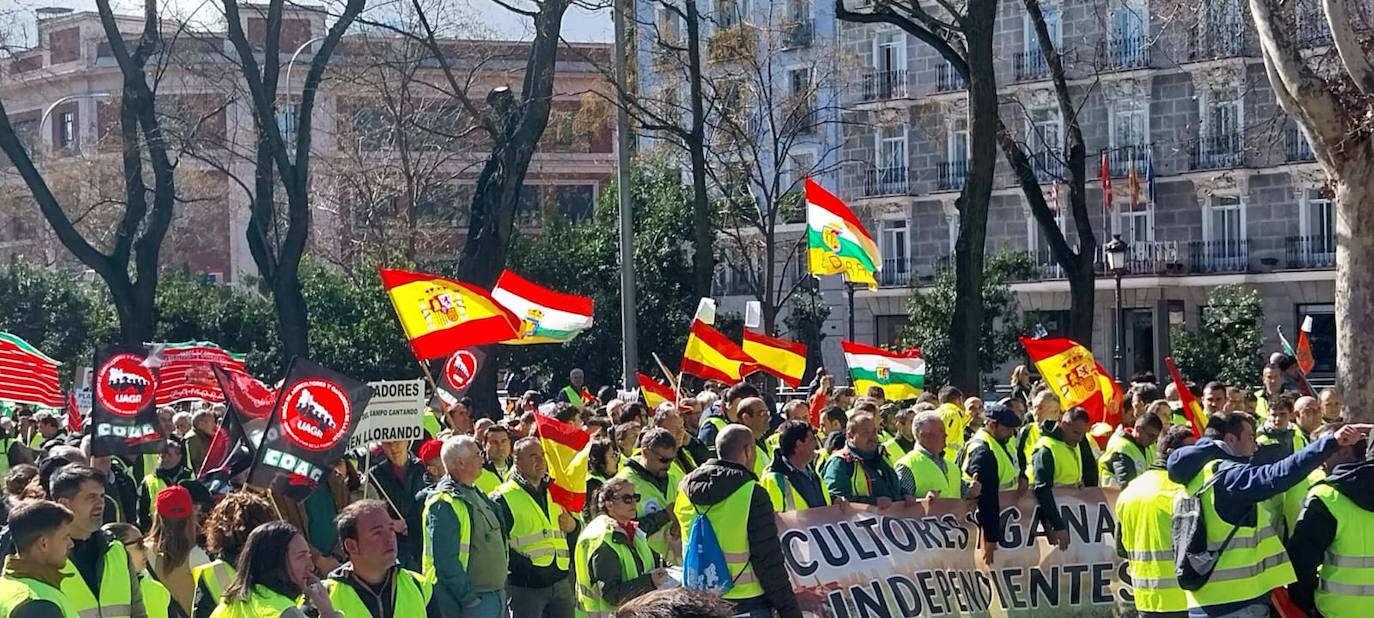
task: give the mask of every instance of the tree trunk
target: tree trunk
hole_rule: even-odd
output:
[[[273,300],[279,323],[279,336],[282,346],[282,372],[288,367],[292,358],[299,356],[307,356],[309,352],[308,335],[308,320],[305,302],[299,279],[298,268],[284,268],[279,271],[277,280],[273,290]]]
[[[1095,275],[1091,259],[1086,265],[1079,258],[1073,267],[1065,268],[1065,274],[1068,280],[1070,292],[1069,329],[1068,337],[1086,347],[1090,347],[1094,330],[1095,308]]]
[[[980,392],[980,353],[984,317],[982,289],[987,219],[997,153],[998,105],[992,47],[997,0],[975,0],[969,4],[965,35],[967,47],[970,130],[970,170],[964,188],[957,202],[960,217],[955,252],[955,305],[951,328],[951,349],[949,373],[951,383],[969,393]]]
[[[1337,206],[1337,268],[1335,293],[1337,385],[1343,400],[1342,418],[1352,422],[1369,423],[1371,419],[1370,401],[1374,401],[1374,380],[1369,380],[1369,369],[1374,366],[1374,348],[1363,338],[1374,331],[1374,216],[1369,215],[1374,211],[1374,162],[1371,158],[1369,144],[1366,140],[1361,146],[1346,152],[1352,157],[1344,163],[1335,185],[1335,199]]]
[[[709,199],[706,185],[705,119],[700,42],[700,18],[695,0],[688,0],[686,4],[689,83],[689,93],[692,112],[692,124],[687,142],[692,171],[694,236],[693,241],[693,280],[696,296],[701,297],[711,296],[712,280],[714,275],[713,232]]]

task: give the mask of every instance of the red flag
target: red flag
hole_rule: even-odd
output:
[[[587,468],[587,452],[585,448],[590,439],[588,434],[581,429],[542,414],[535,414],[536,433],[541,443],[548,468],[548,474],[551,480],[549,487],[550,497],[571,514],[581,512],[585,503]]]
[[[642,372],[636,372],[636,374],[643,398],[651,410],[656,410],[659,405],[666,402],[676,402],[677,398],[676,392],[669,386],[658,382]]]
[[[1172,357],[1167,355],[1164,360],[1166,366],[1169,370],[1172,380],[1179,394],[1180,401],[1185,415],[1189,421],[1195,437],[1201,438],[1205,424],[1201,406],[1187,386]]]
[[[1305,317],[1300,329],[1298,339],[1295,357],[1303,374],[1310,374],[1315,365],[1315,360],[1312,351],[1310,340],[1310,336],[1313,326],[1313,320],[1310,315]]]
[[[69,393],[66,399],[67,431],[74,433],[80,432],[82,421],[80,411],[74,393]]]
[[[1112,209],[1112,193],[1110,169],[1108,153],[1104,150],[1101,155],[1100,172],[1100,177],[1105,209]]]

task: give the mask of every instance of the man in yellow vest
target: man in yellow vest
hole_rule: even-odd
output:
[[[1187,602],[1175,576],[1172,522],[1175,498],[1184,487],[1168,479],[1165,461],[1174,450],[1193,443],[1194,437],[1190,427],[1173,425],[1158,442],[1159,457],[1137,476],[1119,495],[1115,509],[1117,520],[1116,537],[1118,554],[1128,561],[1128,571],[1132,580],[1135,608],[1143,616],[1180,618],[1187,615]]]
[[[575,406],[594,405],[597,401],[585,383],[585,375],[582,369],[574,368],[569,373],[569,384],[561,389],[556,395],[554,400],[568,403]]]
[[[74,517],[69,510],[57,503],[41,500],[19,502],[9,515],[8,524],[11,537],[16,551],[4,561],[4,572],[0,579],[0,615],[9,618],[77,618],[77,611],[60,589],[62,577],[59,571],[66,563],[68,552],[72,545],[71,530]]]
[[[74,610],[83,616],[98,616],[102,618],[146,618],[139,582],[123,544],[100,531],[105,503],[105,488],[104,475],[91,467],[79,464],[68,464],[57,470],[48,480],[48,495],[73,513],[71,537],[75,540],[69,558],[61,570],[62,577],[60,589]]]
[[[878,443],[876,421],[873,414],[868,412],[858,412],[852,416],[847,426],[845,446],[828,458],[822,467],[822,477],[827,489],[833,497],[842,498],[851,502],[875,505],[884,508],[904,498],[897,480],[896,473],[883,457],[881,447]]]
[[[335,519],[339,541],[350,560],[330,573],[324,583],[334,608],[348,618],[408,618],[426,615],[426,608],[432,598],[433,584],[419,573],[403,568],[397,564],[399,547],[395,524],[384,501],[362,500],[345,507]]]
[[[569,577],[570,552],[568,538],[576,529],[576,521],[554,501],[549,492],[548,470],[542,445],[538,438],[528,437],[518,440],[514,448],[515,469],[510,479],[502,484],[490,496],[508,525],[507,536],[509,543],[509,575],[506,588],[512,614],[518,616],[545,616],[551,618],[572,618],[575,608],[574,596]]]
[[[142,531],[148,531],[151,526],[154,499],[161,490],[193,478],[189,469],[183,463],[184,447],[181,439],[169,436],[163,445],[158,455],[156,468],[144,476],[139,488],[137,523]]]
[[[1029,418],[1024,419],[1023,425],[1017,434],[1015,450],[1015,456],[1023,474],[1028,474],[1031,466],[1031,455],[1042,434],[1060,420],[1062,413],[1059,397],[1052,390],[1042,389],[1033,395]]]
[[[916,447],[916,440],[913,434],[912,419],[920,412],[933,408],[928,404],[916,404],[916,406],[900,408],[894,413],[894,431],[892,436],[884,441],[882,444],[887,462],[895,468],[898,461]]]
[[[1102,455],[1099,459],[1099,478],[1105,486],[1125,487],[1135,478],[1146,470],[1150,463],[1148,457],[1149,447],[1156,443],[1163,429],[1163,421],[1159,416],[1152,414],[1140,414],[1135,419],[1132,427],[1120,427],[1110,438]]]
[[[746,382],[741,382],[731,387],[719,402],[701,418],[698,439],[709,448],[713,448],[717,434],[729,423],[738,422],[737,410],[740,402],[748,398],[757,398],[761,396],[759,390],[754,386]],[[711,455],[716,454],[712,450]]]
[[[666,429],[655,427],[642,433],[639,438],[640,454],[622,460],[621,467],[614,477],[630,480],[640,498],[637,508],[638,528],[646,534],[650,547],[668,563],[677,564],[680,533],[672,516],[672,508],[681,478],[671,470],[677,454],[677,443]]]
[[[1293,527],[1288,546],[1297,581],[1288,588],[1294,603],[1312,615],[1334,618],[1354,618],[1374,615],[1374,464],[1369,461],[1368,440],[1343,448],[1324,465],[1331,467],[1329,475],[1309,488],[1305,504]]]
[[[1002,540],[1002,529],[1000,523],[1000,491],[1016,491],[1024,486],[1024,481],[1011,450],[1014,446],[1012,439],[1022,421],[1010,407],[999,403],[985,406],[985,425],[970,438],[959,460],[964,479],[970,486],[976,482],[980,488],[976,518],[981,531],[979,557],[983,565],[992,566],[996,547]]]
[[[506,426],[499,424],[493,424],[486,431],[482,437],[483,454],[484,460],[478,477],[475,484],[483,493],[488,495],[507,479],[512,468],[511,457],[511,448],[512,442],[510,430]]]
[[[684,538],[690,538],[691,527],[698,513],[710,523],[726,561],[728,572],[723,575],[734,582],[721,597],[735,605],[736,615],[755,617],[778,616],[782,618],[798,618],[802,616],[785,564],[770,498],[751,473],[755,454],[753,434],[745,427],[733,424],[720,431],[715,444],[719,457],[707,461],[684,479],[673,509]]]
[[[1185,493],[1201,498],[1201,514],[1208,544],[1219,548],[1225,541],[1226,549],[1220,552],[1208,582],[1196,590],[1185,591],[1190,615],[1267,615],[1269,591],[1295,582],[1293,567],[1266,510],[1261,503],[1299,483],[1341,447],[1353,445],[1368,433],[1370,425],[1348,425],[1286,458],[1270,464],[1258,465],[1249,462],[1256,450],[1254,417],[1242,412],[1223,412],[1210,415],[1204,437],[1192,446],[1179,448],[1168,457],[1169,479],[1184,486]]]
[[[779,445],[773,456],[770,466],[759,482],[769,494],[774,510],[778,512],[802,510],[831,505],[832,498],[812,466],[819,444],[814,428],[806,421],[790,420],[783,423],[778,429]]]
[[[912,430],[916,435],[917,444],[908,453],[898,460],[896,467],[897,476],[904,495],[914,496],[919,499],[938,498],[978,498],[981,492],[981,484],[976,480],[971,483],[966,493],[963,488],[962,475],[952,456],[948,454],[946,430],[941,414],[933,410],[926,410],[916,415],[912,422]]]
[[[1032,453],[1028,480],[1040,507],[1039,512],[1048,525],[1050,541],[1063,551],[1070,546],[1070,537],[1054,495],[1055,488],[1074,488],[1097,485],[1097,463],[1090,458],[1085,461],[1079,447],[1091,423],[1091,419],[1087,411],[1080,407],[1073,407],[1057,423],[1040,437]]]
[[[1255,414],[1261,420],[1267,418],[1269,411],[1277,398],[1284,396],[1283,386],[1284,380],[1284,372],[1280,365],[1270,362],[1262,369],[1262,388],[1253,392],[1256,401]]]
[[[939,390],[939,404],[938,410],[945,425],[948,447],[951,452],[957,452],[965,441],[965,431],[970,420],[969,412],[964,408],[964,395],[958,388],[952,385],[946,385]]]
[[[770,465],[771,459],[771,453],[766,446],[766,436],[771,414],[767,404],[762,398],[753,397],[742,400],[738,405],[737,416],[739,423],[750,429],[755,438],[756,457],[753,471],[757,479],[761,478]]]
[[[422,517],[424,532],[424,553],[422,559],[425,578],[434,585],[433,603],[441,616],[496,618],[506,616],[505,586],[508,570],[507,522],[501,521],[499,509],[474,486],[482,466],[481,450],[470,436],[459,436],[446,440],[440,456],[448,473],[425,502]]]

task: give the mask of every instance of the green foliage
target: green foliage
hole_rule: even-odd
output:
[[[11,333],[23,339],[49,356],[63,363],[62,375],[69,380],[77,366],[90,364],[96,342],[112,339],[117,335],[117,326],[112,306],[103,295],[103,287],[83,284],[68,273],[38,269],[13,260],[0,270],[0,297],[3,301],[3,309],[0,313],[0,330]]]
[[[1233,386],[1255,385],[1258,381],[1263,362],[1261,353],[1263,342],[1260,330],[1264,320],[1262,304],[1257,290],[1236,284],[1217,286],[1211,290],[1198,327],[1192,333],[1177,325],[1171,330],[1172,354],[1182,374],[1200,384],[1214,380]]]
[[[617,383],[622,365],[617,187],[611,186],[603,192],[591,218],[577,222],[555,217],[541,236],[515,238],[509,253],[509,267],[532,281],[562,292],[592,297],[595,301],[594,326],[567,344],[526,346],[505,351],[502,356],[514,364],[535,366],[559,383],[570,367],[583,367],[590,385]],[[651,354],[656,352],[672,367],[679,361],[696,301],[692,289],[692,269],[688,248],[693,234],[690,187],[682,185],[680,171],[664,164],[642,164],[633,169],[634,265],[636,280],[636,308],[640,369],[656,376],[659,372]]]
[[[988,258],[985,263],[982,295],[984,318],[979,345],[980,373],[989,374],[1019,350],[1018,337],[1022,334],[1017,300],[1006,282],[1025,279],[1035,267],[1029,255],[1023,252],[1003,252]],[[940,274],[930,289],[924,292],[916,291],[908,300],[908,324],[902,334],[902,345],[919,347],[926,362],[926,385],[942,385],[949,382],[948,369],[952,346],[960,344],[950,339],[955,301],[955,282],[952,270]]]
[[[363,268],[356,271],[362,274],[358,280],[351,279],[339,271],[314,261],[302,263],[301,275],[302,289],[310,318],[309,342],[313,360],[360,380],[410,379],[419,376],[421,371],[408,346],[406,339],[375,269]]]
[[[279,342],[276,335],[277,324],[271,301],[256,293],[255,289],[209,283],[188,273],[169,273],[161,276],[155,300],[158,314],[154,337],[161,342],[210,341],[231,352],[246,354],[249,371],[260,376],[272,376],[279,371]]]

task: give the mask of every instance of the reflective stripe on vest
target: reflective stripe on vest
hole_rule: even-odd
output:
[[[832,505],[832,499],[824,483],[820,483],[820,487],[824,504],[812,505],[803,497],[799,508],[796,498],[796,493],[790,481],[784,473],[769,470],[761,479],[760,484],[768,494],[776,512],[795,511]]]
[[[207,564],[192,568],[193,581],[197,587],[203,582],[212,599],[217,603],[222,599],[223,592],[233,580],[236,574],[235,569],[223,560],[215,560]]]
[[[493,493],[493,497],[503,497],[514,521],[510,533],[510,548],[528,558],[535,567],[545,567],[555,564],[559,570],[568,570],[569,554],[566,536],[557,525],[563,509],[545,492],[546,510],[542,509],[524,487],[512,480],[502,484]]]
[[[588,616],[610,616],[615,606],[603,600],[604,581],[591,582],[590,564],[592,557],[602,545],[610,546],[616,554],[620,563],[620,582],[628,582],[655,568],[654,556],[642,531],[638,531],[632,548],[616,541],[613,534],[621,528],[607,515],[600,515],[587,525],[578,538],[575,547],[575,563],[580,566],[576,571],[576,592],[579,608]]]
[[[1003,491],[1016,490],[1019,485],[1019,469],[1003,444],[999,442],[985,429],[980,429],[970,440],[967,446],[967,452],[971,453],[978,444],[985,444],[993,454],[998,464],[998,475],[999,489]],[[965,482],[972,483],[975,479],[969,475],[968,467],[972,458],[965,456],[963,472]]]
[[[1054,487],[1082,487],[1082,458],[1077,447],[1069,445],[1061,440],[1042,435],[1036,443],[1033,453],[1045,448],[1051,455],[1054,466],[1054,477],[1052,481]],[[1032,485],[1037,482],[1035,468],[1033,464],[1028,472],[1028,479]]]
[[[1221,552],[1209,581],[1196,591],[1184,591],[1190,609],[1251,600],[1267,595],[1270,590],[1288,585],[1296,580],[1293,570],[1283,546],[1274,530],[1267,509],[1256,507],[1256,526],[1239,526],[1225,551]],[[1232,524],[1220,518],[1216,511],[1214,490],[1201,494],[1202,512],[1209,547],[1219,547],[1233,528]],[[1207,463],[1199,473],[1185,485],[1185,491],[1194,496],[1214,475],[1222,460],[1214,460]]]
[[[31,600],[41,600],[49,602],[57,606],[63,618],[77,618],[77,612],[63,593],[51,585],[36,579],[5,577],[0,577],[0,616],[11,616],[16,608]]]
[[[70,601],[79,618],[119,618],[132,616],[132,590],[137,584],[130,572],[130,561],[123,544],[116,540],[110,542],[103,557],[104,561],[98,600],[70,559],[60,571],[65,575],[60,590]]]
[[[209,618],[280,618],[282,613],[289,609],[298,606],[294,600],[279,594],[260,584],[254,586],[252,593],[247,600],[220,604],[211,614]]]
[[[1182,612],[1187,610],[1187,600],[1175,577],[1175,555],[1172,538],[1173,501],[1183,487],[1169,479],[1166,470],[1146,470],[1135,478],[1119,495],[1115,510],[1121,533],[1120,542],[1128,557],[1127,569],[1133,583],[1136,609],[1142,612]]]
[[[630,481],[641,498],[636,510],[636,519],[642,519],[647,515],[672,508],[678,495],[677,488],[681,478],[670,468],[667,479],[666,492],[661,490],[652,480],[643,477],[637,468],[625,465],[617,472],[616,477]],[[673,561],[679,554],[680,548],[670,548],[668,542],[669,526],[665,525],[656,532],[648,536],[648,542],[653,551],[672,564],[677,564]]]
[[[1103,486],[1116,486],[1116,480],[1109,463],[1117,453],[1123,453],[1134,463],[1136,476],[1144,472],[1149,465],[1149,461],[1145,452],[1138,444],[1123,432],[1117,432],[1110,438],[1106,448],[1098,461],[1099,467],[1099,480]]]
[[[422,566],[426,581],[431,584],[437,581],[437,572],[435,568],[433,556],[434,549],[433,541],[429,534],[431,511],[438,502],[444,502],[452,509],[459,523],[459,534],[458,559],[461,566],[466,569],[469,562],[472,521],[467,503],[447,491],[436,491],[426,500],[422,513],[422,528],[425,532]]]
[[[690,538],[692,522],[699,512],[711,523],[728,567],[728,571],[734,585],[720,597],[727,600],[755,599],[764,595],[763,589],[756,577],[750,554],[747,527],[741,523],[748,521],[753,491],[757,483],[751,479],[743,484],[721,502],[698,509],[684,493],[678,494],[674,509],[684,541]]]
[[[934,490],[941,498],[961,498],[961,475],[952,458],[944,455],[945,469],[941,470],[939,464],[918,446],[898,460],[897,466],[907,468],[913,476],[914,482],[912,495],[918,498],[923,498]]]
[[[388,598],[395,604],[387,614],[399,618],[404,618],[424,616],[426,607],[432,595],[433,586],[422,575],[402,568],[396,568],[392,575],[393,580],[392,593]],[[332,578],[323,581],[334,609],[347,618],[365,618],[371,615],[352,584]]]
[[[1330,485],[1320,482],[1311,488],[1309,495],[1321,501],[1333,518],[1336,529],[1322,564],[1318,568],[1318,584],[1314,595],[1316,607],[1321,615],[1330,618],[1363,617],[1374,615],[1374,513],[1365,510]]]

